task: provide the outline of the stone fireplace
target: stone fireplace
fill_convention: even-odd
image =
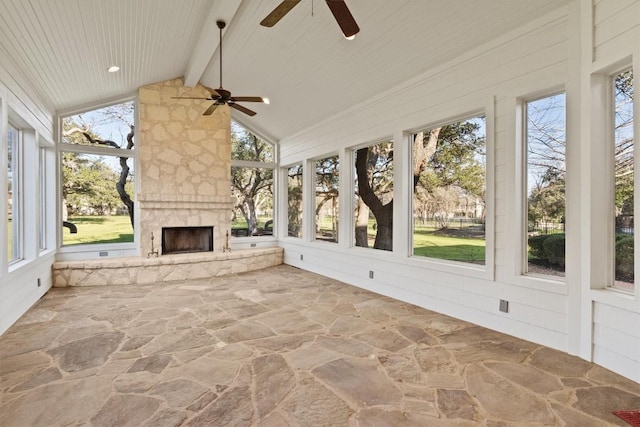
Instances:
[[[176,96],[209,96],[209,92],[199,86],[190,90],[183,87],[182,78],[141,87],[139,91],[139,125],[138,138],[140,182],[138,198],[140,221],[140,250],[142,257],[151,252],[151,233],[156,237],[161,236],[163,228],[213,226],[213,252],[221,251],[225,243],[225,233],[229,230],[233,204],[231,195],[230,168],[231,157],[230,112],[228,106],[219,106],[212,115],[202,116],[203,111],[210,105],[210,101],[172,99]]]
[[[230,230],[233,201],[231,194],[231,161],[230,112],[228,106],[219,106],[211,116],[201,115],[211,103],[207,101],[173,99],[174,96],[209,96],[209,92],[200,86],[192,89],[183,88],[183,79],[176,79],[145,86],[139,89],[138,108],[139,113],[136,148],[139,153],[138,176],[139,184],[137,197],[140,238],[140,256],[136,258],[115,258],[53,263],[53,281],[55,287],[140,284],[189,279],[200,279],[227,274],[246,272],[283,263],[283,248],[272,247],[229,252],[224,250],[228,243],[227,234]],[[188,231],[180,239],[166,254],[160,240],[166,240],[167,229]],[[206,227],[208,232],[201,234]]]

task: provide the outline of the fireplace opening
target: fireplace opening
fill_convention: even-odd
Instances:
[[[194,227],[162,227],[162,255],[171,254],[205,252],[213,252],[213,226],[198,226]]]

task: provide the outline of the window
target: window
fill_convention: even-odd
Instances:
[[[134,101],[130,101],[62,118],[62,139],[61,150],[63,245],[68,246],[84,244],[130,243],[134,241],[135,168],[134,153]]]
[[[355,212],[355,246],[392,251],[393,238],[393,141],[386,141],[377,144],[355,150]]]
[[[287,168],[287,220],[288,236],[300,238],[302,237],[302,229],[303,207],[302,203],[303,187],[303,166],[300,164]]]
[[[46,184],[47,180],[47,176],[46,159],[47,151],[44,147],[40,147],[39,152],[38,161],[39,179],[38,183],[39,187],[39,201],[38,205],[39,219],[39,226],[38,233],[39,249],[43,250],[47,248],[46,235],[46,202],[47,188]]]
[[[614,105],[615,105],[613,156],[614,166],[614,203],[615,221],[614,261],[615,266],[613,288],[629,291],[633,291],[634,283],[634,145],[633,118],[634,114],[633,95],[633,71],[625,71],[615,76],[613,80]]]
[[[231,127],[231,176],[232,194],[235,199],[231,229],[233,237],[273,235],[274,205],[273,192],[275,159],[274,146],[246,129],[236,122],[232,122]]]
[[[526,273],[563,277],[565,273],[565,177],[566,173],[565,158],[566,134],[565,94],[561,93],[539,99],[530,101],[525,104],[526,124],[526,205],[527,219],[526,234],[527,250]]]
[[[316,235],[316,240],[338,243],[338,241],[339,175],[339,159],[337,155],[315,161],[316,179],[315,210],[316,222],[315,220]]]
[[[485,265],[486,148],[484,116],[477,116],[446,125],[421,130],[412,136],[413,173],[413,255],[417,256]]]
[[[8,156],[7,160],[8,174],[7,204],[8,222],[7,228],[8,236],[8,259],[9,263],[22,259],[21,235],[22,202],[21,194],[22,188],[20,164],[21,153],[19,139],[20,141],[20,134],[17,128],[10,125],[8,127]]]

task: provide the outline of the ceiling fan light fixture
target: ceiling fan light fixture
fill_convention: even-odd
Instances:
[[[345,39],[348,40],[354,40],[356,36],[356,34],[354,34],[350,36],[345,36]]]
[[[108,67],[107,71],[110,73],[114,73],[119,71],[120,69],[120,67],[116,65],[112,65]]]
[[[253,96],[232,96],[231,92],[223,88],[222,83],[222,31],[226,25],[225,21],[219,20],[215,22],[219,30],[219,65],[220,87],[216,89],[201,85],[210,92],[208,97],[179,96],[171,98],[180,99],[202,99],[214,102],[205,111],[203,115],[207,116],[212,114],[216,110],[218,106],[226,105],[232,108],[250,116],[257,115],[255,112],[237,103],[238,102],[259,102],[269,104],[268,98]]]

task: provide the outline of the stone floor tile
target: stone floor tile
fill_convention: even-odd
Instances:
[[[180,378],[175,380],[160,382],[149,389],[148,394],[153,396],[162,398],[170,408],[185,408],[197,400],[210,391],[210,389],[188,379]]]
[[[372,331],[352,336],[358,340],[367,343],[381,349],[391,352],[397,352],[411,345],[411,342],[396,332],[391,330],[382,330],[378,331]]]
[[[105,363],[113,352],[117,350],[125,335],[120,332],[103,332],[90,337],[77,340],[52,349],[46,352],[56,360],[60,368],[67,372],[75,372],[99,366]]]
[[[544,425],[554,425],[555,419],[553,415],[548,409],[546,402],[539,396],[521,387],[515,385],[484,367],[476,364],[468,366],[465,374],[468,386],[468,392],[482,407],[491,417],[516,422],[538,423]]]
[[[564,387],[570,387],[558,380],[558,378],[532,366],[507,362],[486,362],[485,366],[491,370],[515,383],[536,393],[545,394],[560,390]]]
[[[287,363],[285,359],[279,354],[272,354],[257,358],[252,361],[252,367],[254,384],[253,389],[256,405],[257,412],[259,417],[264,417],[275,409],[291,391],[295,387],[296,383],[295,373]]]
[[[623,410],[636,410],[640,408],[640,396],[626,392],[615,387],[607,386],[599,386],[575,390],[577,400],[573,407],[593,416],[601,419],[613,424],[622,425],[627,423],[620,423],[620,419],[611,413],[614,411]]]
[[[591,368],[592,364],[581,359],[577,359],[565,353],[545,347],[541,347],[535,351],[531,357],[530,364],[560,377],[583,377]]]
[[[134,394],[123,394],[111,396],[97,414],[91,418],[92,425],[96,427],[135,427],[139,426],[153,415],[162,402],[158,399]]]
[[[394,385],[391,380],[379,371],[376,361],[364,359],[350,359],[342,358],[325,364],[313,370],[313,374],[332,389],[352,402],[361,406],[388,405],[398,404],[403,394]]]
[[[246,426],[250,426],[253,418],[254,412],[251,402],[251,395],[249,386],[241,386],[239,387],[231,388],[205,408],[196,416],[187,423],[188,426],[199,427],[224,426],[235,426],[239,427]]]
[[[354,411],[342,400],[329,390],[312,379],[308,379],[302,382],[296,392],[290,396],[284,404],[283,409],[291,419],[295,421],[297,425],[302,426],[314,427],[319,426],[343,426],[347,425],[348,419]]]
[[[87,420],[100,408],[111,393],[111,384],[109,379],[105,378],[90,377],[73,381],[55,382],[41,386],[23,394],[18,398],[9,402],[0,409],[0,425],[4,427],[31,427],[59,425],[71,425],[83,420]]]

